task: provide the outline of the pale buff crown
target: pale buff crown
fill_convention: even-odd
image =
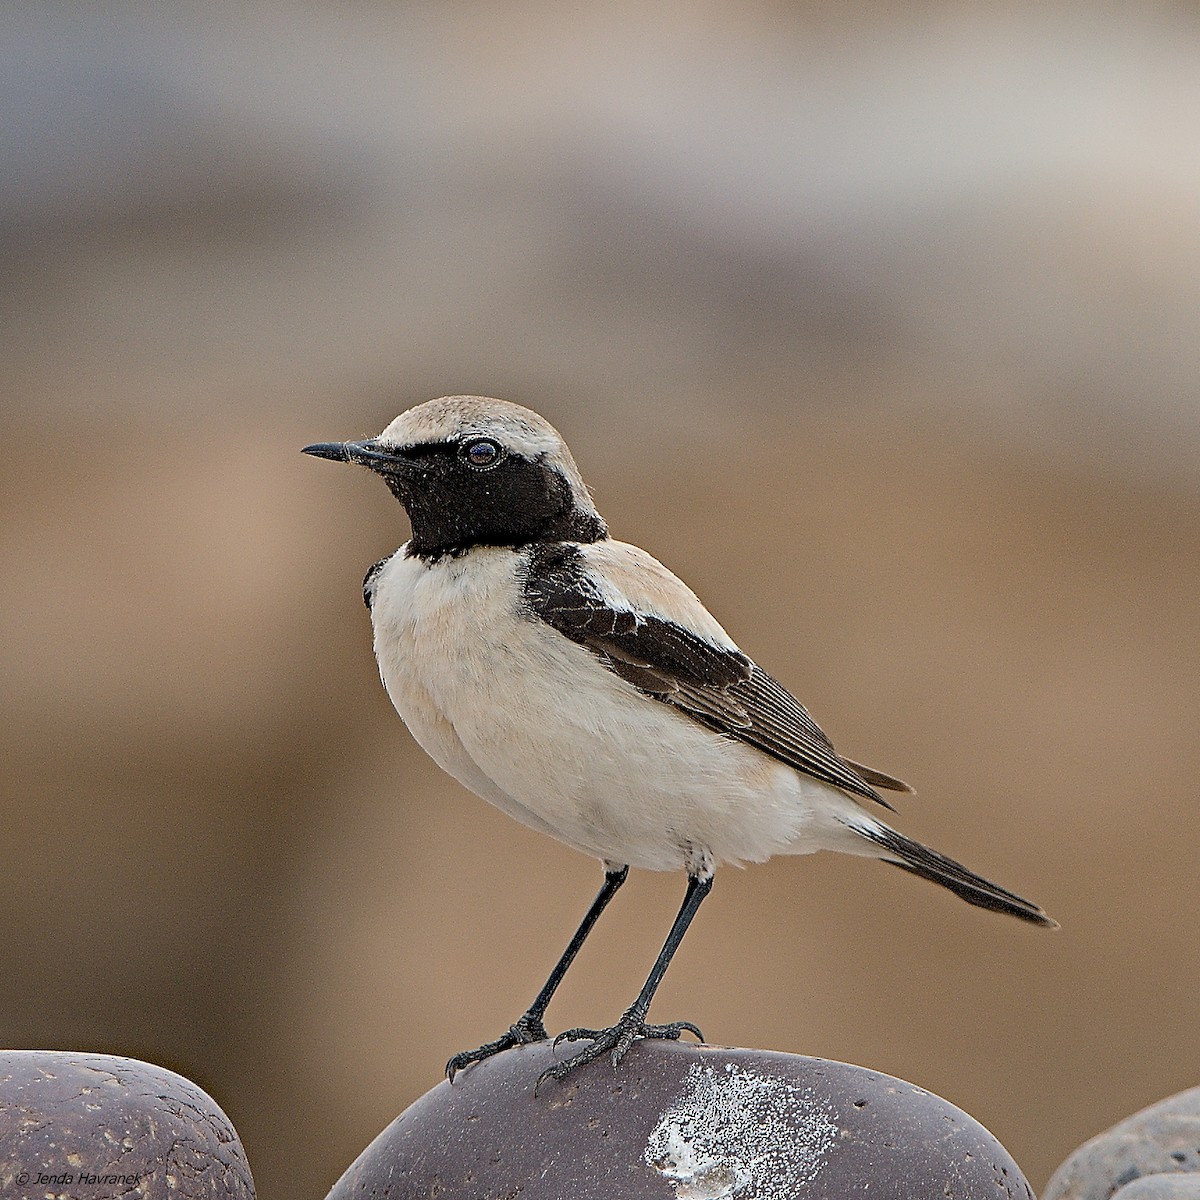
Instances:
[[[394,448],[480,436],[490,437],[512,452],[532,460],[542,458],[559,469],[568,481],[582,510],[595,512],[589,491],[564,440],[555,428],[536,412],[517,404],[496,398],[458,395],[442,397],[425,402],[403,412],[384,429],[377,440],[385,446]]]

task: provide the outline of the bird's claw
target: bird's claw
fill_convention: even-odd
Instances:
[[[610,1052],[614,1069],[635,1041],[647,1039],[678,1040],[684,1031],[690,1032],[703,1042],[703,1034],[695,1024],[683,1020],[660,1025],[647,1024],[638,1015],[627,1012],[615,1026],[606,1029],[574,1028],[564,1031],[553,1040],[554,1048],[562,1041],[590,1040],[592,1044],[584,1050],[542,1072],[535,1086],[535,1095],[542,1084],[549,1078],[561,1081],[572,1071]]]
[[[453,1084],[456,1074],[469,1065],[483,1061],[508,1049],[548,1039],[549,1035],[539,1017],[526,1013],[501,1037],[474,1050],[462,1052],[452,1057],[446,1065],[447,1078]]]

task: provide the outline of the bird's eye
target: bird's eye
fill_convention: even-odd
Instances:
[[[500,459],[502,454],[501,447],[495,441],[485,438],[476,438],[463,443],[459,452],[461,458],[471,466],[480,469],[488,468],[496,464]]]

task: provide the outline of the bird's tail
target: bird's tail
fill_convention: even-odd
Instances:
[[[1057,928],[1059,924],[1048,916],[1041,907],[975,873],[961,864],[879,822],[854,823],[854,832],[867,839],[882,851],[878,857],[911,873],[947,888],[966,902],[979,907],[1007,914],[1044,927]]]

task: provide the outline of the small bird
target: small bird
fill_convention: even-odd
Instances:
[[[453,778],[518,821],[602,862],[604,883],[546,983],[522,1017],[498,1039],[449,1059],[447,1076],[507,1049],[548,1038],[543,1018],[550,1000],[594,925],[632,868],[686,871],[686,894],[658,958],[633,1003],[611,1028],[568,1030],[557,1038],[591,1044],[543,1073],[538,1086],[609,1053],[614,1066],[637,1039],[702,1035],[691,1022],[647,1023],[650,1002],[692,919],[712,887],[716,866],[826,850],[880,859],[943,886],[967,902],[1050,928],[1056,925],[1040,907],[891,828],[876,812],[892,808],[881,791],[912,792],[901,780],[843,757],[797,699],[741,650],[688,587],[646,551],[611,538],[563,439],[541,415],[508,401],[451,395],[402,412],[376,439],[306,446],[303,453],[366,467],[380,476],[409,515],[412,537],[366,572],[364,588],[383,685],[418,744]]]

